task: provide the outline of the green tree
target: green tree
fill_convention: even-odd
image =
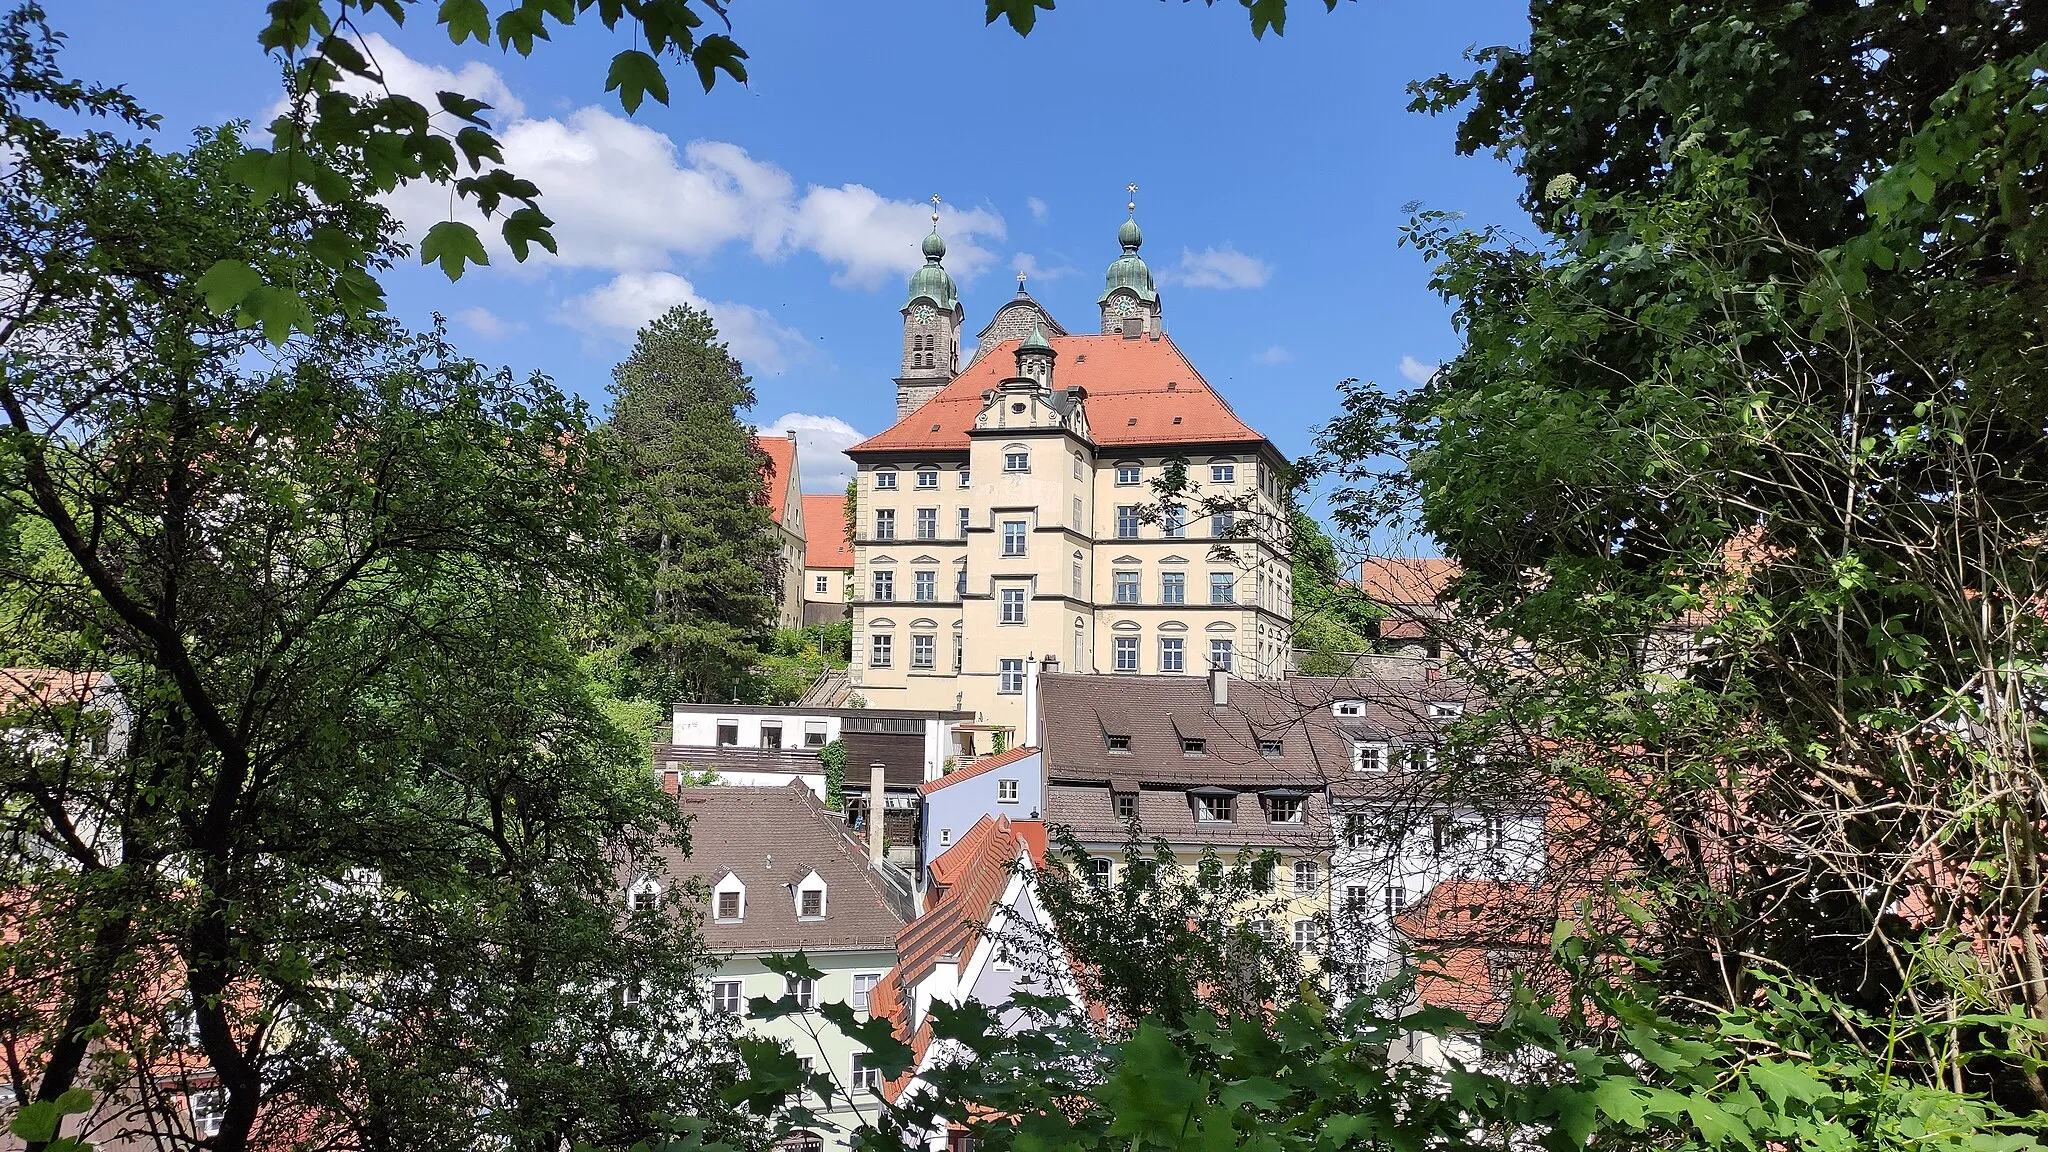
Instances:
[[[765,497],[766,459],[739,414],[755,402],[749,378],[728,351],[708,313],[682,304],[642,328],[630,356],[614,369],[609,437],[628,479],[622,515],[627,540],[651,573],[641,621],[625,641],[635,693],[665,699],[705,701],[731,699],[772,640],[782,562]]]
[[[397,254],[383,211],[354,196],[323,207],[284,197],[252,202],[235,182],[247,154],[233,131],[203,133],[188,152],[164,152],[78,127],[78,112],[117,117],[130,132],[154,122],[126,96],[67,79],[37,13],[21,8],[0,23],[0,107],[11,149],[0,191],[0,529],[0,594],[18,651],[113,675],[128,722],[119,746],[10,697],[7,724],[40,735],[0,747],[0,865],[7,897],[0,955],[10,1089],[34,1108],[32,1148],[57,1135],[55,1108],[88,1088],[120,1101],[95,1116],[141,1140],[185,1140],[184,1092],[202,1082],[225,1093],[219,1150],[280,1145],[308,1117],[357,1146],[555,1148],[577,1140],[624,1145],[646,1134],[652,1112],[716,1109],[721,1022],[703,1020],[697,991],[707,952],[684,917],[624,914],[624,886],[683,831],[644,766],[640,737],[608,723],[564,640],[567,622],[625,590],[612,471],[589,453],[586,413],[543,378],[487,370],[446,345],[350,307],[348,278],[313,253],[340,235],[385,259]],[[310,319],[273,343],[215,309],[209,272],[230,258],[295,291]]]
[[[2048,138],[2034,93],[2048,41],[2032,8],[2014,3],[1683,6],[1612,0],[1587,6],[1535,6],[1530,47],[1485,49],[1476,75],[1421,85],[1418,107],[1463,111],[1459,146],[1515,156],[1539,238],[1464,232],[1443,214],[1424,214],[1410,232],[1467,337],[1464,351],[1417,391],[1399,397],[1356,385],[1325,443],[1345,476],[1348,525],[1409,513],[1464,567],[1456,595],[1475,629],[1530,640],[1548,675],[1498,678],[1499,719],[1561,754],[1535,764],[1586,817],[1584,844],[1628,861],[1661,919],[1660,985],[1730,1010],[1752,1002],[1773,963],[1870,1013],[1905,1004],[1914,1020],[1896,1067],[1924,1084],[1987,1088],[2013,1104],[2048,1107],[2035,1023],[2048,1017],[2048,983],[2038,962],[2045,830],[2036,679],[2048,656],[2041,622],[2044,485],[2039,197]],[[2029,1024],[1933,1028],[1983,1007]]]
[[[1349,675],[1355,666],[1354,656],[1372,648],[1369,627],[1380,615],[1355,584],[1348,582],[1334,542],[1312,517],[1297,507],[1291,514],[1291,560],[1293,607],[1293,645],[1302,654],[1299,673],[1312,676]]]

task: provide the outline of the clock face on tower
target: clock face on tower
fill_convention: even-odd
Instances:
[[[919,304],[915,310],[914,317],[921,326],[930,327],[935,314],[933,308],[928,304]]]
[[[1114,302],[1113,311],[1120,316],[1127,316],[1135,312],[1135,302],[1128,296],[1118,296]]]

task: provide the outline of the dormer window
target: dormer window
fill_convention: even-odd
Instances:
[[[823,878],[813,870],[795,885],[796,912],[799,920],[808,921],[823,920],[826,916],[826,901],[827,887]]]
[[[1278,739],[1260,739],[1259,744],[1259,751],[1262,757],[1269,758],[1280,758],[1284,756],[1284,742]]]
[[[1129,754],[1131,750],[1131,738],[1127,735],[1110,734],[1105,737],[1107,752]]]
[[[746,891],[744,883],[733,873],[728,872],[713,888],[713,923],[738,923],[744,920],[746,908]]]
[[[628,895],[628,907],[631,912],[651,911],[659,907],[661,891],[659,885],[650,878],[644,878],[631,889]]]
[[[1205,791],[1190,794],[1193,800],[1194,816],[1197,823],[1229,823],[1234,821],[1234,794],[1219,790]]]
[[[1202,738],[1195,738],[1183,737],[1180,742],[1183,755],[1190,757],[1199,757],[1206,756],[1206,740]]]
[[[1269,823],[1277,824],[1298,824],[1302,822],[1303,800],[1300,796],[1286,796],[1274,795],[1265,798]]]
[[[1352,746],[1352,767],[1354,772],[1367,773],[1384,773],[1387,767],[1387,749],[1384,744],[1360,742],[1355,742]]]
[[[1333,716],[1354,718],[1363,717],[1365,713],[1365,702],[1358,700],[1336,701],[1332,706],[1332,712]]]
[[[1464,709],[1463,703],[1452,701],[1436,701],[1429,704],[1429,715],[1431,719],[1447,719],[1462,716]]]

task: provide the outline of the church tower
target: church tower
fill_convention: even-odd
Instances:
[[[901,371],[896,379],[898,419],[920,408],[950,382],[956,372],[964,315],[954,282],[942,265],[947,246],[938,233],[937,200],[934,196],[933,231],[923,241],[924,264],[916,270],[909,283],[908,297],[902,312],[904,321]]]
[[[1112,262],[1106,271],[1104,292],[1099,298],[1102,334],[1120,334],[1130,338],[1148,336],[1156,338],[1162,331],[1160,320],[1161,304],[1152,275],[1138,253],[1143,236],[1135,220],[1135,199],[1127,206],[1132,214],[1118,229],[1118,239],[1123,254]],[[1135,195],[1135,184],[1128,189]]]

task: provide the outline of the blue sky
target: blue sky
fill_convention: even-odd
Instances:
[[[1335,383],[1353,375],[1395,384],[1454,351],[1456,337],[1415,253],[1396,246],[1407,203],[1465,212],[1474,224],[1519,222],[1515,178],[1500,160],[1453,155],[1454,122],[1406,112],[1406,82],[1444,70],[1464,71],[1467,47],[1527,40],[1526,5],[1499,0],[1433,5],[1296,1],[1288,36],[1254,42],[1241,8],[1133,0],[1067,0],[1026,39],[984,24],[978,0],[739,0],[733,34],[750,53],[751,83],[703,94],[677,75],[671,107],[648,103],[630,120],[602,92],[607,61],[626,41],[599,28],[576,29],[527,60],[448,42],[425,3],[408,29],[384,27],[378,56],[395,80],[446,88],[442,69],[496,103],[513,170],[538,181],[564,247],[561,259],[518,267],[506,257],[451,284],[435,270],[409,267],[386,278],[395,309],[413,323],[443,312],[462,347],[483,360],[543,371],[596,406],[637,322],[675,299],[708,302],[756,377],[756,423],[803,430],[807,488],[833,490],[840,444],[890,423],[903,289],[936,192],[972,334],[1014,289],[1016,269],[1031,270],[1030,288],[1072,331],[1092,330],[1103,268],[1115,257],[1127,182],[1136,181],[1146,258],[1161,280],[1168,330],[1247,420],[1295,456],[1336,409]],[[65,62],[79,76],[126,82],[180,138],[193,127],[244,116],[261,121],[277,95],[276,71],[255,46],[261,3],[59,0],[52,19],[71,39]],[[447,215],[447,194],[420,191],[395,203],[402,218],[422,228]]]

